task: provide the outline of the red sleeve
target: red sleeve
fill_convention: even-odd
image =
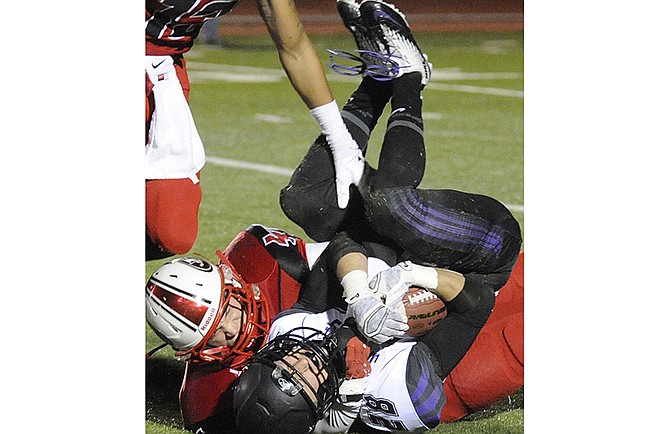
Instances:
[[[232,389],[229,385],[240,375],[239,371],[221,367],[215,363],[196,363],[188,362],[179,396],[181,410],[184,426],[189,427],[213,416],[232,411]]]

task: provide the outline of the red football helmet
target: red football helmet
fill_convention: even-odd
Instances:
[[[152,275],[146,287],[146,314],[149,325],[163,341],[172,346],[176,359],[196,362],[217,362],[232,366],[242,363],[266,342],[269,327],[267,301],[257,285],[248,285],[239,275],[221,251],[216,252],[220,260],[218,266],[200,258],[179,258],[162,265]],[[234,298],[241,305],[242,315],[238,336],[233,346],[212,346],[210,341]]]

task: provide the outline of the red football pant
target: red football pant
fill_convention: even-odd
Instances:
[[[496,403],[513,393],[524,385],[524,255],[522,251],[506,285],[501,288],[491,315],[470,349],[464,357],[445,379],[444,386],[447,402],[441,413],[441,422],[449,422],[457,420],[471,413]]]
[[[198,211],[202,196],[200,184],[194,184],[191,179],[170,179],[150,180],[146,181],[146,230],[151,240],[161,248],[175,254],[183,254],[188,252],[195,243],[198,231]]]
[[[145,184],[146,192],[145,204],[146,214],[146,232],[156,246],[161,250],[177,254],[187,253],[194,245],[198,230],[198,211],[202,196],[200,184],[194,184],[190,179],[171,179],[147,180]],[[190,85],[183,57],[179,57],[174,66],[185,97],[188,102]],[[147,136],[154,107],[152,91],[153,86],[148,77],[146,77],[146,107],[145,118]],[[201,173],[197,173],[198,179]]]

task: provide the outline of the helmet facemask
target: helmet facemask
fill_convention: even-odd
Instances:
[[[267,301],[257,286],[248,284],[244,281],[220,250],[216,252],[220,260],[218,266],[223,282],[222,295],[218,311],[212,327],[199,343],[192,350],[175,353],[175,357],[182,360],[189,359],[194,362],[216,362],[233,367],[239,367],[261,347],[267,340],[268,324],[267,314],[268,310]],[[215,346],[210,342],[220,325],[226,314],[230,309],[240,309],[242,315],[236,341],[232,346],[221,345]]]
[[[197,362],[216,362],[233,367],[240,365],[266,342],[268,329],[267,302],[258,286],[248,284],[243,280],[221,251],[217,251],[220,261],[218,266],[203,258],[185,257],[175,259],[162,265],[152,274],[145,289],[147,322],[152,329],[164,342],[172,347],[176,359]],[[236,341],[214,347],[210,340],[220,326],[225,314],[232,309],[238,309],[240,313]],[[147,358],[158,350],[161,346],[147,353]]]
[[[300,327],[278,336],[271,341],[252,358],[250,363],[258,362],[273,368],[271,373],[272,381],[285,393],[290,396],[294,396],[300,393],[319,420],[337,398],[344,367],[343,359],[338,349],[334,333],[326,334],[316,329],[305,327]],[[311,385],[309,380],[292,364],[287,362],[291,356],[297,354],[307,357],[318,372],[319,384],[316,388]]]

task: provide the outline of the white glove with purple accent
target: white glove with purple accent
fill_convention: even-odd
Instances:
[[[367,286],[367,273],[358,270],[348,273],[342,280],[342,284],[345,290],[345,299],[348,305],[347,316],[353,317],[359,331],[367,338],[377,343],[384,343],[394,338],[401,337],[408,328],[407,317],[402,313],[391,309],[382,302],[380,297]]]
[[[433,291],[437,286],[438,282],[437,277],[437,272],[434,268],[418,265],[408,261],[404,261],[375,275],[368,285],[372,291],[384,300],[385,305],[393,309],[398,309],[402,311],[402,300],[405,294],[411,286],[419,286]]]

